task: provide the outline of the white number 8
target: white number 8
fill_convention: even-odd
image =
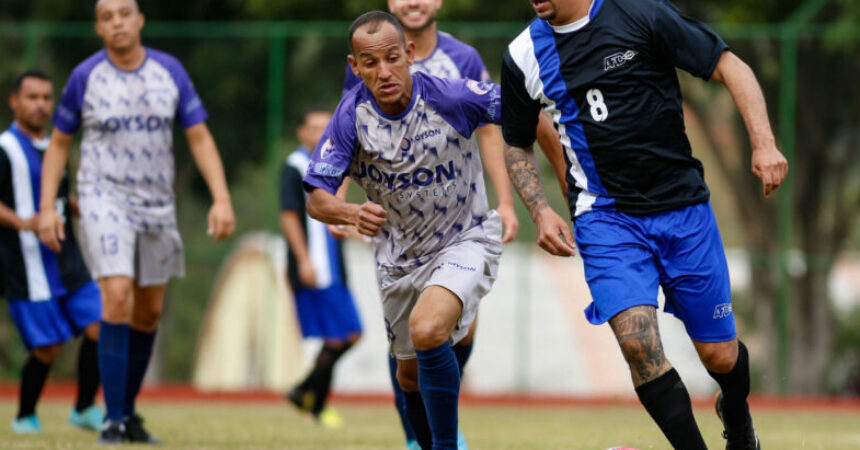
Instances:
[[[606,120],[609,114],[607,106],[604,101],[604,98],[600,90],[595,88],[596,89],[590,89],[586,94],[586,98],[589,105],[591,114],[594,120],[598,122],[602,122]]]

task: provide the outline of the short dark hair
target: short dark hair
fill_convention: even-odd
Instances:
[[[406,44],[406,38],[401,25],[394,16],[386,12],[375,10],[363,14],[356,19],[349,28],[348,35],[349,48],[351,53],[353,53],[353,37],[355,32],[360,28],[366,25],[370,25],[374,27],[369,29],[367,33],[372,34],[379,30],[379,25],[386,22],[392,24],[397,31],[405,47]]]
[[[25,79],[30,78],[34,78],[51,82],[51,80],[47,74],[43,71],[36,69],[30,69],[17,74],[13,80],[13,86],[12,93],[17,94],[19,93]]]

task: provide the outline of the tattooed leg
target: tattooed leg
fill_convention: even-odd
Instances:
[[[671,365],[665,357],[659,333],[656,312],[656,307],[643,305],[630,308],[620,313],[611,319],[609,323],[614,332],[631,372],[634,385],[636,387],[655,379],[672,369]]]

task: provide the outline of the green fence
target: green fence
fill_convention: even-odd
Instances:
[[[241,229],[276,228],[276,175],[288,144],[294,143],[290,127],[295,126],[303,108],[311,104],[334,105],[339,97],[345,63],[347,22],[156,22],[145,25],[144,43],[174,54],[185,64],[211,114],[210,125],[221,149],[233,186],[240,186],[234,196]],[[781,149],[793,164],[796,160],[798,93],[804,68],[801,56],[805,42],[833,42],[838,47],[860,42],[860,24],[810,24],[827,0],[816,0],[807,2],[789,21],[782,24],[718,24],[714,27],[742,56],[762,45],[775,49],[778,54],[757,68],[772,108],[771,113]],[[75,64],[101,47],[89,23],[0,22],[0,57],[6,62],[0,70],[0,88],[6,88],[13,73],[28,67],[45,67],[61,84]],[[797,245],[793,224],[797,216],[794,171],[779,191],[778,250],[763,256],[777,259],[779,295],[777,314],[779,369],[789,372],[789,317],[791,293],[788,250]],[[492,74],[497,75],[505,45],[525,27],[523,23],[448,22],[439,27],[474,45],[481,52]],[[211,276],[227,249],[209,245],[204,239],[188,238],[189,267],[200,267],[189,271],[189,279],[171,290],[171,296],[185,296],[181,291],[194,292],[205,301]],[[205,189],[195,174],[182,139],[177,139],[177,182],[180,200],[190,206],[180,211],[180,222],[203,230],[200,216],[205,214]],[[188,313],[191,317],[166,325],[172,334],[189,342],[164,354],[167,378],[186,378],[202,306],[197,305]],[[531,239],[527,214],[519,216],[526,227],[522,239]],[[833,100],[845,103],[844,107],[856,109],[849,97]],[[788,379],[781,379],[779,391],[788,390]],[[9,122],[8,111],[1,111],[0,120]],[[742,240],[728,235],[727,240],[738,245]],[[554,205],[561,205],[560,195],[553,197]]]

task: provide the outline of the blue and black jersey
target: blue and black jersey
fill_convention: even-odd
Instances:
[[[10,300],[23,300],[42,301],[70,294],[91,280],[90,275],[81,256],[71,225],[71,213],[68,201],[69,186],[67,174],[64,174],[58,191],[57,212],[64,218],[66,239],[61,243],[63,249],[57,254],[40,242],[36,234],[31,231],[22,231],[0,226],[0,284],[5,287],[4,296]],[[33,141],[14,124],[0,136],[0,201],[15,212],[20,218],[28,219],[38,212],[41,184],[42,160],[48,141]]]
[[[667,0],[594,0],[587,16],[571,24],[555,27],[537,18],[509,45],[505,54],[502,71],[502,118],[504,138],[509,145],[526,148],[534,143],[539,110],[544,107],[551,113],[565,149],[571,217],[598,209],[641,215],[670,210],[707,201],[710,193],[704,181],[702,164],[693,157],[685,131],[681,96],[676,67],[706,80],[710,78],[723,52],[729,49],[723,40],[705,25],[682,14]]]

